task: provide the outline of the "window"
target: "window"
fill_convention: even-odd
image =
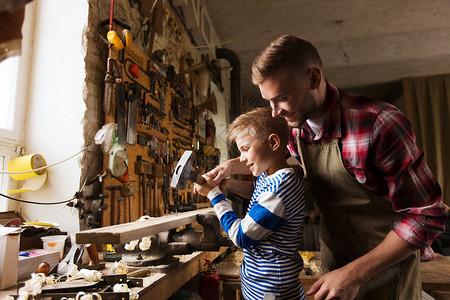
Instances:
[[[16,93],[18,84],[18,75],[20,56],[12,56],[0,62],[0,108],[0,170],[7,171],[7,165],[10,159],[15,157],[20,144],[20,135],[17,127],[18,116],[17,104],[20,102],[17,100]],[[3,193],[8,190],[9,176],[4,174],[0,174],[0,191]],[[7,199],[0,199],[0,211],[5,211],[10,210]]]
[[[22,55],[9,57],[0,62],[0,171],[7,171],[8,162],[12,159],[20,155],[21,148],[23,147],[23,134],[24,118],[26,109],[25,100],[27,83],[25,79],[29,66],[26,61],[29,61],[30,53],[28,45],[30,41],[25,38],[30,36],[27,30],[28,26],[23,26],[22,30],[23,34],[23,41],[28,41],[22,44]],[[10,176],[5,174],[0,174],[0,191],[3,193],[16,186],[9,186],[10,182]],[[7,211],[15,209],[14,203],[10,203],[7,199],[0,197],[0,211]]]
[[[0,62],[0,88],[1,92],[0,103],[1,110],[0,111],[0,128],[6,130],[12,130],[13,128],[15,103],[17,82],[17,75],[19,56],[14,56],[6,59]]]

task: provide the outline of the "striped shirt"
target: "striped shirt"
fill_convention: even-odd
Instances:
[[[288,148],[291,155],[301,163],[297,147],[296,137],[300,132],[300,138],[308,144],[318,144],[329,143],[333,139],[339,139],[343,163],[349,173],[370,190],[390,201],[394,211],[402,214],[402,219],[393,225],[393,229],[400,237],[422,250],[422,259],[430,259],[435,255],[429,246],[432,242],[444,228],[446,220],[445,209],[441,201],[441,190],[439,185],[423,158],[423,152],[417,147],[411,125],[405,115],[392,105],[366,97],[354,95],[336,88],[331,83],[327,82],[327,95],[326,102],[329,107],[322,127],[315,137],[306,121],[301,128],[292,128]]]
[[[259,176],[254,183],[254,191],[248,207],[246,216],[242,219],[238,218],[225,198],[218,188],[212,190],[208,196],[223,227],[232,241],[239,247],[244,249],[244,258],[240,272],[243,294],[245,299],[263,299],[265,293],[271,293],[277,295],[276,299],[305,299],[303,288],[299,279],[299,274],[303,267],[303,263],[297,249],[303,234],[305,206],[303,183],[292,168],[280,169],[268,177],[265,172]]]

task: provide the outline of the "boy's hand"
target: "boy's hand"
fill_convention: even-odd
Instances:
[[[201,176],[205,179],[205,183],[201,185],[194,183],[193,193],[198,193],[203,196],[207,196],[210,191],[214,188],[218,186],[217,185],[213,180],[213,179],[206,174],[205,174]]]

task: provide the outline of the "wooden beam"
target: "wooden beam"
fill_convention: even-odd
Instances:
[[[209,252],[204,251],[191,254],[189,259],[185,260],[181,259],[179,265],[174,269],[155,281],[151,280],[150,277],[144,278],[144,288],[131,288],[135,291],[138,291],[139,295],[139,300],[166,299],[170,297],[175,292],[201,271],[206,269],[204,258],[211,260],[211,261],[215,259],[224,252],[226,251],[227,247],[221,247],[219,251],[215,252],[211,251]]]
[[[197,221],[197,215],[201,214],[214,213],[214,208],[205,208],[198,210],[168,215],[143,221],[139,221],[88,230],[77,233],[75,236],[77,244],[122,244],[134,240],[140,239],[143,237],[152,235],[195,222]]]

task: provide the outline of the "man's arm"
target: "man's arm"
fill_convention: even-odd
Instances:
[[[245,163],[241,162],[239,156],[238,158],[230,159],[219,165],[210,171],[206,173],[207,175],[213,179],[216,184],[219,184],[222,180],[226,178],[232,174],[251,174],[251,173]]]
[[[251,199],[254,189],[253,185],[253,181],[246,181],[238,180],[231,178],[227,178],[221,182],[219,187],[220,187],[221,192],[222,190],[224,194],[228,195],[228,191],[239,195],[245,198]]]
[[[341,268],[332,271],[320,277],[318,281],[312,285],[307,295],[315,294],[314,299],[335,299],[332,297],[337,297],[344,300],[349,299],[355,299],[360,287],[372,277],[393,265],[401,261],[418,249],[401,238],[391,230],[381,244],[368,253]]]

